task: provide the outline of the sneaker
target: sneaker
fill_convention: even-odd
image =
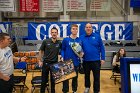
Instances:
[[[85,88],[84,93],[89,93],[89,89],[91,88]]]

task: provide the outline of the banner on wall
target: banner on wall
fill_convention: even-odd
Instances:
[[[15,12],[16,11],[15,2],[14,4],[15,0],[0,0],[0,11],[2,11],[7,12],[5,11]]]
[[[42,11],[45,12],[62,12],[63,10],[62,0],[43,0],[42,3]]]
[[[39,0],[20,0],[20,12],[39,12]]]
[[[8,33],[12,31],[12,22],[0,22],[0,33],[3,32],[4,33]]]
[[[51,37],[50,32],[51,28],[55,27],[54,26],[58,29],[59,35],[58,33],[58,37],[68,37],[71,33],[70,28],[72,23],[73,24],[77,24],[79,29],[78,30],[78,36],[80,36],[84,34],[85,34],[85,26],[87,22],[53,22],[43,23],[29,22],[28,25],[28,39],[31,40],[41,40]],[[101,35],[102,40],[132,40],[133,38],[133,23],[131,22],[91,22],[93,28],[93,32],[98,33]]]
[[[140,8],[140,0],[130,0],[130,7],[136,8]]]
[[[91,0],[90,7],[90,11],[110,11],[111,4],[111,0]]]
[[[66,0],[66,4],[65,2],[66,6],[66,11],[86,11],[86,0]]]

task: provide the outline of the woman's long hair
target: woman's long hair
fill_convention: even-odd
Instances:
[[[121,57],[126,57],[126,52],[124,48],[120,48],[116,55],[117,56],[116,61],[117,62],[121,61],[120,60],[120,56]],[[124,52],[123,56],[120,55],[120,50],[123,49],[124,51]]]

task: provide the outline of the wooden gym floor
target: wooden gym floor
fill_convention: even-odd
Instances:
[[[120,84],[118,79],[116,85],[115,86],[114,81],[115,80],[111,79],[110,78],[112,74],[112,71],[110,70],[101,70],[101,80],[100,78],[101,85],[101,89],[100,93],[120,93],[119,90]],[[77,93],[83,93],[84,91],[84,76],[83,74],[79,74],[78,81],[78,88]],[[24,92],[22,93],[31,93],[31,85],[32,87],[31,83],[32,75],[32,71],[29,71],[27,74],[26,85],[27,85],[29,89],[24,89]],[[62,83],[60,83],[56,85],[55,90],[56,88],[56,93],[62,93]],[[90,93],[93,93],[93,89],[92,82],[91,83]],[[72,93],[71,84],[71,79],[70,81],[70,86],[69,93]],[[34,93],[40,93],[39,90],[40,89],[36,89]],[[19,89],[17,88],[15,92],[16,93],[20,93]],[[91,81],[93,81],[92,74],[91,72]],[[35,72],[38,74],[40,74],[40,72]],[[46,92],[47,93],[47,89]]]

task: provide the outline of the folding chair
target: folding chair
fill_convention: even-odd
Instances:
[[[35,64],[35,69],[33,70],[31,83],[32,85],[31,93],[34,93],[36,87],[37,88],[41,88],[41,81],[42,83],[41,74],[41,69],[43,68],[39,67],[38,63]],[[46,86],[48,93],[49,93],[49,83],[45,84],[48,86]]]
[[[20,93],[23,93],[24,88],[27,88],[28,89],[27,85],[25,83],[27,74],[26,69],[26,62],[19,62],[15,65],[14,74],[14,79],[13,77],[14,83],[14,89],[16,92],[16,88],[19,87],[20,89]]]
[[[121,78],[120,70],[118,66],[113,66],[112,69],[112,74],[110,78],[110,79],[114,79],[114,83],[116,86],[116,82],[117,78]]]
[[[110,78],[110,79],[114,79],[114,83],[116,86],[116,82],[117,78],[121,78],[120,72],[120,68],[117,64],[116,66],[112,66],[112,74]],[[114,55],[116,55],[116,52],[114,52],[113,51],[112,58],[111,65],[112,63]]]

